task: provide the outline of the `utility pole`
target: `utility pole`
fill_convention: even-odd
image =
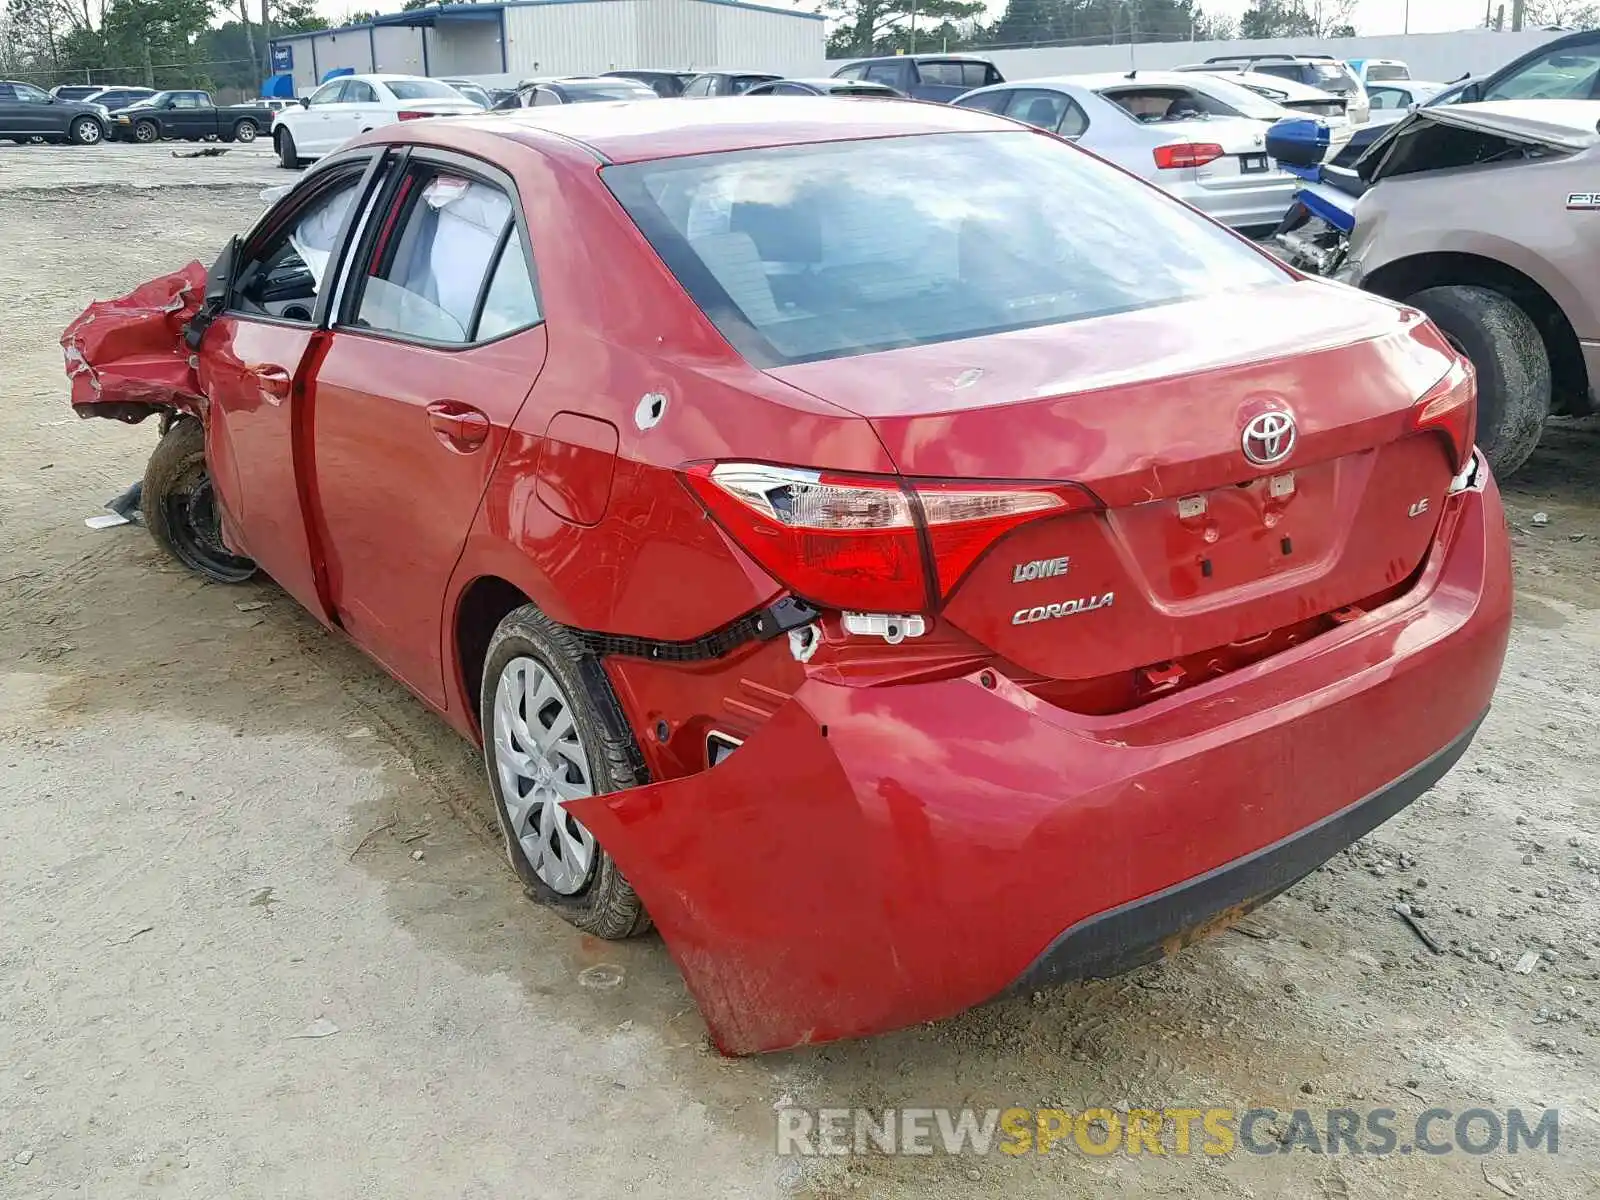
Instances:
[[[1409,10],[1410,0],[1405,0],[1404,13],[1403,34],[1409,35]]]
[[[1525,0],[1512,0],[1512,11],[1511,28],[1513,32],[1522,31],[1524,27],[1525,9]]]
[[[262,63],[264,80],[272,75],[271,62],[271,45],[270,0],[261,0],[260,6],[261,14],[260,22],[262,33],[263,52],[264,58]]]

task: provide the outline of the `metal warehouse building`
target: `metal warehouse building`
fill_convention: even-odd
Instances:
[[[338,29],[282,36],[271,40],[274,71],[292,77],[295,94],[304,95],[333,72],[374,72],[472,78],[485,82],[513,83],[525,77],[599,72],[626,67],[689,70],[728,68],[772,71],[791,75],[824,73],[825,21],[819,15],[730,0],[507,0],[503,3],[451,4],[395,13]]]

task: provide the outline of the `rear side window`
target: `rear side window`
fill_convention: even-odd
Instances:
[[[343,102],[372,104],[377,102],[377,95],[373,88],[363,81],[353,80],[347,83],[343,96]]]
[[[742,95],[755,86],[772,81],[770,76],[753,75],[755,76],[736,76],[731,80],[733,93]]]
[[[539,321],[538,309],[509,194],[495,185],[430,165],[413,168],[401,181],[395,196],[393,216],[378,232],[356,310],[354,326],[442,344],[466,344]]]
[[[865,78],[869,81],[882,83],[893,86],[898,82],[900,75],[900,68],[895,64],[877,64],[869,66],[866,70]]]
[[[844,79],[859,80],[863,78],[866,70],[865,66],[861,64],[855,64],[840,70],[835,73],[835,77]]]
[[[739,351],[760,367],[825,359],[1071,321],[1283,281],[1288,277],[1270,260],[1159,191],[1057,140],[1021,130],[872,139],[671,159],[607,167],[601,175],[694,300]]]
[[[713,81],[711,76],[701,76],[686,84],[683,95],[687,97],[709,96]]]

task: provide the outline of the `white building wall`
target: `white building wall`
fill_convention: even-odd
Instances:
[[[769,71],[795,76],[818,73],[825,58],[825,21],[804,20],[783,14],[704,2],[701,6],[714,10],[717,35],[715,65],[721,67]]]
[[[1135,45],[1068,47],[970,52],[992,59],[1008,80],[1136,68],[1158,70],[1198,62],[1213,56],[1244,53],[1303,52],[1329,53],[1341,59],[1394,58],[1407,62],[1414,78],[1446,82],[1466,74],[1485,75],[1529,50],[1562,34],[1543,31],[1504,32],[1470,30],[1450,33],[1331,39],[1264,39],[1248,41],[1146,43]],[[828,62],[828,75],[848,59]]]
[[[424,75],[422,41],[423,29],[403,26],[377,26],[372,31],[377,61],[373,70],[379,73]]]
[[[517,5],[505,8],[509,73],[523,77],[601,71],[628,67],[708,70],[717,68],[762,69],[791,74],[818,72],[825,58],[825,22],[804,14],[748,9],[709,0],[589,0],[585,2]]]
[[[304,52],[310,59],[311,45],[315,45],[315,64],[318,81],[332,69],[347,67],[358,73],[372,73],[371,43],[367,28],[356,28],[340,31],[332,31],[297,43],[296,49],[298,81],[299,55]]]
[[[595,0],[589,3],[557,3],[508,7],[505,11],[507,38],[507,62],[510,74],[526,77],[598,72],[626,65],[637,53],[635,6],[639,0]]]
[[[700,70],[717,61],[718,6],[693,0],[632,0],[637,10],[637,52],[639,61],[632,65],[644,68],[684,70]]]
[[[428,32],[428,68],[433,76],[468,76],[499,75],[502,70],[499,21],[482,20],[444,20]]]

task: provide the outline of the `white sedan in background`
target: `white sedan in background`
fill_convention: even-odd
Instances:
[[[372,129],[403,120],[446,115],[480,114],[482,108],[442,81],[416,76],[371,74],[342,76],[326,82],[301,104],[278,113],[273,122],[273,139],[282,167],[291,168],[333,152],[351,138]]]
[[[1275,166],[1265,151],[1265,132],[1274,121],[1298,115],[1222,78],[1139,71],[1133,73],[1055,77],[999,84],[966,93],[954,101],[955,105],[983,109],[1061,134],[1150,182],[1221,222],[1240,229],[1274,226],[1288,209],[1298,180]]]

